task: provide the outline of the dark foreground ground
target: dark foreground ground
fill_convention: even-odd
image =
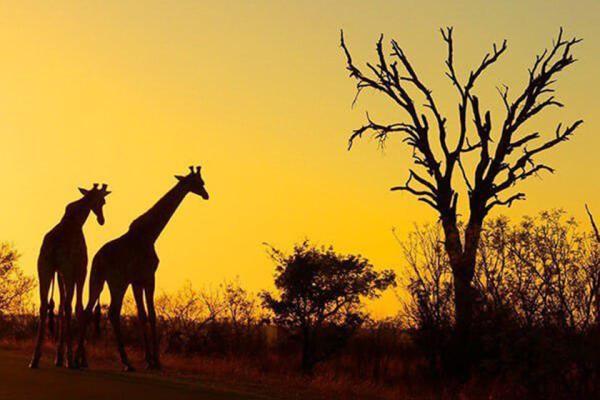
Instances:
[[[15,351],[0,350],[0,399],[63,400],[77,399],[86,400],[124,399],[129,400],[181,399],[210,400],[269,399],[281,398],[262,394],[257,394],[237,388],[219,387],[213,383],[192,382],[148,373],[124,373],[107,369],[96,369],[88,371],[76,371],[54,367],[49,359],[43,360],[40,369],[32,370],[27,367],[28,360],[26,356]]]

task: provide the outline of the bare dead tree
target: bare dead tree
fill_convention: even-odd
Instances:
[[[538,155],[570,139],[583,121],[579,120],[569,125],[559,124],[553,136],[526,131],[525,124],[548,108],[564,106],[553,95],[553,85],[559,73],[575,62],[572,49],[581,39],[564,39],[562,28],[551,47],[537,55],[529,71],[526,85],[514,98],[510,98],[508,87],[499,90],[507,114],[493,128],[490,110],[484,110],[475,91],[476,84],[486,71],[497,62],[507,49],[506,41],[494,46],[464,80],[460,79],[454,67],[454,50],[453,29],[449,27],[440,31],[447,46],[446,74],[458,94],[458,130],[449,133],[446,118],[439,109],[431,91],[420,78],[405,52],[395,39],[390,41],[391,55],[384,50],[383,34],[376,43],[377,63],[367,63],[364,71],[355,64],[342,35],[341,46],[344,52],[350,77],[357,81],[357,97],[363,90],[368,89],[384,94],[407,116],[405,120],[388,124],[375,122],[368,114],[366,124],[354,131],[349,139],[349,147],[365,133],[370,132],[382,143],[392,134],[401,134],[405,143],[412,148],[414,167],[409,169],[408,179],[404,185],[392,187],[392,191],[407,191],[434,209],[439,215],[444,233],[444,245],[450,261],[454,278],[455,316],[458,339],[467,345],[472,319],[474,296],[472,283],[478,246],[484,220],[491,210],[498,206],[511,206],[514,202],[526,198],[524,193],[511,191],[516,184],[543,171],[554,172],[551,167],[536,160]],[[467,189],[468,213],[463,238],[458,227],[458,179],[462,179]],[[478,155],[475,165],[470,172],[463,161],[468,154]],[[420,98],[424,98],[425,104],[420,106]]]

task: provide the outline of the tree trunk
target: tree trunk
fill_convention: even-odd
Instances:
[[[474,306],[474,289],[472,288],[471,279],[467,271],[475,265],[462,264],[453,267],[455,320],[455,330],[450,351],[452,372],[455,377],[464,382],[468,380],[473,359],[474,342],[472,332],[472,326]]]
[[[474,297],[473,294],[474,291],[471,284],[471,280],[466,277],[461,271],[458,271],[453,274],[454,278],[454,292],[455,314],[455,319],[456,329],[459,337],[467,339],[468,338],[472,323]]]
[[[469,372],[473,359],[474,342],[472,332],[472,325],[475,300],[475,290],[472,285],[476,264],[476,258],[482,227],[482,217],[472,216],[465,230],[464,246],[462,245],[459,230],[455,222],[451,221],[443,222],[445,234],[445,244],[453,274],[454,286],[455,333],[452,357],[455,365],[453,370],[462,381],[469,378]]]
[[[477,255],[482,228],[482,218],[474,216],[470,220],[465,231],[465,241],[463,254],[458,263],[452,265],[455,293],[455,311],[456,325],[459,336],[464,334],[468,338],[471,327],[473,317],[475,298],[475,290],[472,285],[476,267]]]
[[[301,369],[303,374],[307,375],[311,375],[313,371],[315,363],[314,347],[312,343],[311,333],[309,328],[304,328],[302,331],[302,350]]]

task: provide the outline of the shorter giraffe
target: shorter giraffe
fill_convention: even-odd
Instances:
[[[48,294],[51,283],[57,275],[60,298],[60,334],[55,363],[58,367],[63,365],[63,354],[65,342],[67,347],[67,367],[73,367],[71,328],[72,299],[76,288],[77,293],[76,306],[77,317],[81,318],[83,311],[82,295],[87,271],[87,249],[83,230],[83,226],[91,211],[95,214],[100,225],[104,225],[103,207],[105,203],[105,198],[109,193],[106,183],[99,189],[98,184],[94,184],[93,188],[89,190],[80,188],[82,198],[67,205],[65,213],[60,222],[49,232],[44,237],[38,260],[39,289],[40,297],[40,316],[37,340],[30,368],[38,368],[45,331],[46,319],[48,312]]]
[[[149,369],[160,369],[158,337],[156,330],[156,316],[154,304],[155,272],[158,267],[159,260],[154,247],[156,241],[178,207],[188,193],[193,193],[208,201],[209,196],[204,186],[199,167],[190,167],[190,173],[185,176],[176,176],[178,182],[152,208],[132,222],[128,230],[125,234],[103,246],[94,257],[90,276],[89,297],[83,318],[76,358],[76,363],[85,368],[87,364],[84,346],[86,327],[91,318],[94,307],[106,281],[110,290],[111,300],[109,311],[109,318],[113,326],[121,360],[126,372],[134,370],[128,359],[124,348],[120,324],[120,313],[124,296],[129,286],[132,285],[144,344],[146,362]],[[150,332],[148,333],[148,321],[150,326]]]

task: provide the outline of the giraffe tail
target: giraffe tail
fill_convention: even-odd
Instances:
[[[94,309],[93,316],[93,323],[95,335],[100,338],[101,332],[101,305],[99,299]]]
[[[56,325],[55,320],[55,304],[53,296],[54,292],[54,288],[55,276],[53,275],[51,283],[51,290],[50,299],[48,303],[48,330],[51,336],[54,337],[56,333],[55,330]]]

